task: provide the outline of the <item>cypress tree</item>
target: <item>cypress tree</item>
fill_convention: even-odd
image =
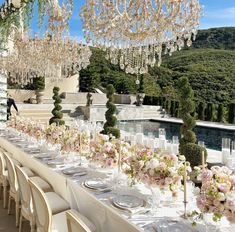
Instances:
[[[173,100],[171,101],[170,114],[173,118],[174,117],[175,111],[175,101]]]
[[[114,103],[114,94],[115,90],[112,84],[109,84],[106,89],[107,89],[107,93],[106,95],[108,99],[107,103],[106,104],[107,110],[105,114],[106,121],[104,125],[104,130],[101,132],[104,134],[111,134],[117,138],[121,137],[120,136],[120,131],[119,129],[115,127],[117,122],[117,119],[115,115],[114,115],[116,112],[116,107]]]
[[[229,104],[228,115],[228,123],[233,124],[235,124],[235,103],[231,103]]]
[[[225,113],[223,104],[219,104],[217,112],[217,122],[224,122],[224,115]]]
[[[204,102],[200,102],[198,106],[198,119],[204,121],[205,119],[205,103]]]
[[[65,123],[63,119],[62,120],[63,116],[63,113],[61,112],[62,108],[60,104],[62,101],[59,95],[59,89],[60,91],[59,87],[54,87],[53,90],[54,96],[53,94],[54,106],[54,110],[53,108],[52,113],[54,116],[49,120],[49,124],[56,123],[56,125],[64,125]]]
[[[213,121],[214,119],[214,117],[215,107],[213,103],[208,103],[207,106],[207,113],[206,120],[209,121]]]

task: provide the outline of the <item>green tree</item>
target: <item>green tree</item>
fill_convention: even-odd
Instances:
[[[187,160],[191,163],[192,166],[200,164],[201,160],[201,150],[202,148],[196,144],[195,145],[196,140],[196,136],[193,130],[196,124],[195,119],[190,114],[194,111],[195,107],[193,99],[193,91],[191,87],[187,78],[183,77],[179,79],[177,83],[179,99],[179,113],[182,120],[183,120],[183,124],[180,129],[181,135],[179,150],[180,148],[180,154],[185,156]]]
[[[59,89],[60,91],[59,87],[54,87],[53,90],[54,96],[53,94],[54,105],[54,109],[52,111],[53,117],[49,120],[49,124],[55,123],[57,125],[64,125],[65,123],[63,119],[62,120],[63,116],[63,113],[61,112],[62,108],[60,104],[62,101],[59,95]]]
[[[205,119],[205,110],[206,104],[204,102],[200,102],[198,106],[198,119],[204,121]]]
[[[231,103],[229,104],[228,115],[228,122],[231,124],[235,124],[235,103]]]
[[[121,137],[120,136],[120,130],[117,128],[116,127],[117,119],[115,115],[114,115],[116,112],[116,107],[114,103],[114,94],[115,90],[113,86],[111,84],[107,86],[107,92],[106,97],[107,95],[108,100],[106,104],[107,110],[105,114],[106,121],[104,125],[104,129],[102,132],[102,133],[107,134],[111,134],[117,138]]]
[[[224,122],[225,111],[224,108],[223,104],[219,104],[217,112],[217,122]]]
[[[212,103],[208,103],[207,106],[207,111],[206,109],[207,114],[206,119],[208,121],[213,121],[214,120],[215,108],[214,104]]]

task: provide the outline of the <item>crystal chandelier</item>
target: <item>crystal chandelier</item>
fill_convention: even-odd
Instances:
[[[8,72],[11,82],[21,85],[25,85],[32,82],[33,78],[39,76],[48,77],[53,80],[68,77],[79,72],[83,68],[88,67],[91,52],[88,46],[80,43],[76,40],[64,35],[65,28],[67,27],[71,11],[67,9],[70,7],[66,4],[62,4],[61,8],[56,0],[51,3],[51,6],[48,11],[48,27],[44,37],[40,38],[39,36],[30,37],[27,32],[23,32],[15,31],[13,38],[14,46],[13,52],[0,60],[0,68]]]
[[[111,60],[112,64],[119,64],[120,68],[131,74],[142,74],[148,72],[148,66],[154,66],[156,63],[161,64],[162,53],[171,55],[174,52],[181,49],[185,45],[190,46],[197,33],[197,29],[199,25],[199,21],[201,14],[201,7],[198,0],[106,0],[102,1],[98,0],[86,0],[85,4],[82,8],[80,14],[83,21],[83,29],[86,41],[96,46],[104,48],[107,52],[106,58]]]

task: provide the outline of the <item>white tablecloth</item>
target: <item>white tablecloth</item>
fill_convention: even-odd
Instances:
[[[131,214],[122,210],[117,209],[112,206],[110,199],[116,194],[115,191],[108,193],[98,193],[88,189],[83,186],[83,181],[91,176],[98,176],[94,173],[79,178],[73,179],[65,175],[59,170],[55,170],[39,160],[35,158],[28,152],[26,152],[21,148],[17,146],[17,142],[9,141],[6,138],[0,137],[0,146],[9,152],[12,153],[13,157],[26,166],[32,169],[32,170],[51,184],[54,190],[70,203],[71,208],[78,210],[80,212],[93,222],[97,229],[96,232],[137,232],[144,231],[148,232],[157,231],[150,225],[159,220],[159,218],[166,217],[176,218],[179,217],[179,210],[182,210],[182,204],[179,204],[179,207],[175,206],[170,207],[160,208],[154,216],[151,214]],[[229,227],[218,228],[209,230],[207,232],[235,232],[235,224]],[[149,190],[140,185],[138,193],[147,199],[149,195]],[[199,226],[194,230],[197,231],[204,232],[204,228]],[[180,232],[188,232],[188,230],[186,229]],[[120,188],[119,191],[125,189]]]

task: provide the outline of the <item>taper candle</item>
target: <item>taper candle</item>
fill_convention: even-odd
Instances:
[[[205,169],[205,158],[204,149],[202,152],[202,169]]]
[[[188,202],[187,201],[187,167],[186,162],[185,160],[184,167],[184,203]]]

